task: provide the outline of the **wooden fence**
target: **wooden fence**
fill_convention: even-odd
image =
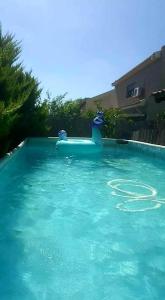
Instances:
[[[165,145],[165,123],[163,127],[162,124],[159,126],[155,126],[155,128],[142,128],[138,130],[132,132],[132,134],[131,139],[139,141],[145,142],[162,145]]]

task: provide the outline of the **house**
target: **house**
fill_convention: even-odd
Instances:
[[[112,84],[115,88],[118,106],[127,113],[132,116],[137,117],[143,117],[149,120],[153,120],[160,111],[165,110],[165,61],[165,46],[163,46],[160,51],[154,53],[145,60],[139,64],[116,81]]]
[[[96,111],[100,107],[106,109],[113,107],[117,107],[121,109],[131,116],[131,117],[150,120],[154,119],[158,113],[165,109],[165,46],[163,46],[160,51],[154,53],[142,62],[129,71],[116,81],[112,83],[114,89],[105,93],[98,95],[94,97],[85,99],[84,109]]]
[[[100,108],[101,109],[107,109],[111,107],[118,107],[116,93],[115,89],[112,90],[107,92],[99,95],[95,96],[94,97],[85,99],[85,104],[84,109],[87,110],[96,111]]]

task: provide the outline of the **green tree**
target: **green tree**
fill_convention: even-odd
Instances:
[[[40,97],[41,91],[37,79],[33,77],[31,72],[26,72],[19,60],[21,52],[21,47],[19,42],[15,39],[14,35],[8,33],[3,35],[0,25],[0,142],[1,146],[0,151],[0,156],[18,143],[22,139],[29,135],[33,135],[33,131],[36,135],[37,127],[39,130],[39,134],[45,132],[46,116],[48,112],[45,108],[45,104],[41,103]]]
[[[69,100],[65,101],[66,93],[64,94],[51,99],[50,95],[48,95],[49,111],[49,128],[51,128],[50,132],[49,132],[51,136],[57,135],[59,130],[61,129],[65,129],[68,133],[68,135],[73,136],[82,136],[83,132],[86,127],[86,122],[84,117],[82,113],[84,104],[84,100],[83,99]]]

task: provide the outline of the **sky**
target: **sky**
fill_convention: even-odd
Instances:
[[[4,32],[14,33],[17,40],[22,41],[22,54],[21,59],[26,70],[31,70],[41,83],[39,84],[43,89],[43,98],[46,91],[49,91],[52,97],[67,92],[67,98],[72,99],[90,97],[100,94],[112,89],[112,82],[116,80],[155,51],[159,50],[165,43],[165,19],[164,15],[165,7],[165,0],[50,0],[0,0],[0,21]]]

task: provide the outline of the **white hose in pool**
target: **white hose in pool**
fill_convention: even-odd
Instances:
[[[128,199],[118,204],[117,203],[116,208],[122,211],[129,212],[143,212],[149,210],[157,209],[161,207],[163,203],[164,205],[165,203],[165,199],[154,199],[157,195],[157,190],[149,185],[132,180],[120,179],[115,179],[113,180],[112,180],[107,183],[112,189],[112,195],[118,196],[121,197],[126,198]],[[137,187],[140,189],[146,190],[146,194],[137,192],[139,193],[129,191],[122,188],[123,185]],[[141,204],[143,200],[145,204],[148,202],[148,206],[144,208],[135,208],[127,207],[128,204],[137,203],[139,200]],[[154,204],[151,207],[150,204]]]

